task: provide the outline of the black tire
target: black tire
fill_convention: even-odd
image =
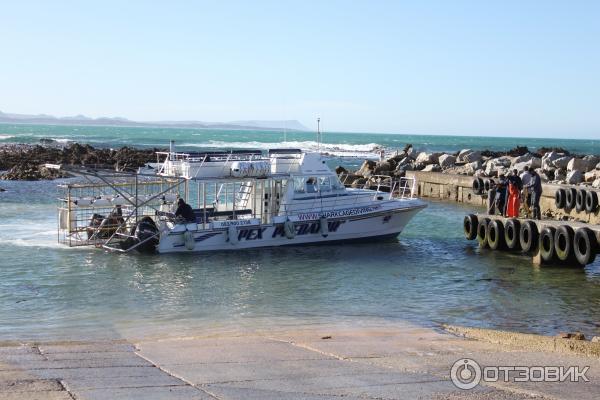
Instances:
[[[490,221],[487,217],[483,219],[478,221],[477,236],[479,247],[484,248],[488,246],[487,239],[487,225],[488,225]]]
[[[490,181],[491,180],[487,179],[485,180],[484,181],[484,189],[486,192],[490,190]]]
[[[587,213],[594,213],[596,210],[598,206],[598,193],[594,191],[588,191],[586,195],[585,208]]]
[[[577,212],[581,212],[585,210],[586,198],[587,193],[585,189],[580,189],[577,191],[576,198],[576,210]]]
[[[555,204],[556,208],[561,209],[565,208],[566,200],[566,191],[563,189],[557,189],[555,193]]]
[[[577,190],[574,188],[568,188],[567,190],[566,188],[565,205],[565,209],[571,210],[575,208],[576,202]]]
[[[541,258],[545,262],[552,262],[555,258],[555,250],[554,241],[556,229],[547,225],[540,233],[539,238],[539,250]]]
[[[574,232],[570,226],[566,225],[561,225],[555,232],[554,242],[554,246],[556,257],[561,261],[573,261],[575,257],[574,256],[573,246]]]
[[[578,263],[583,266],[593,263],[596,257],[596,253],[598,252],[598,243],[594,232],[588,228],[580,228],[575,231],[573,244],[574,254]]]
[[[473,214],[468,214],[470,215],[465,216],[463,223],[464,232],[466,239],[470,240],[474,240],[477,236],[477,231],[478,221],[477,216]]]
[[[520,221],[517,219],[508,219],[504,225],[504,238],[507,248],[511,250],[518,250],[521,248],[520,241]]]
[[[538,238],[539,234],[538,232],[537,225],[532,221],[524,221],[521,225],[519,236],[519,240],[521,248],[523,252],[532,252],[536,250],[538,242]]]
[[[484,188],[484,184],[483,179],[479,178],[475,178],[473,181],[472,186],[473,191],[476,195],[480,195],[483,194]]]
[[[492,250],[500,250],[505,247],[504,238],[504,226],[501,220],[493,220],[488,224],[486,233],[488,245]]]

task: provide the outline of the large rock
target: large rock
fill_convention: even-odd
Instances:
[[[583,174],[578,170],[574,170],[567,173],[566,182],[567,184],[571,184],[575,185],[581,183],[583,180]]]
[[[455,156],[448,154],[443,154],[438,159],[440,167],[445,169],[454,166],[455,163],[457,158]]]
[[[554,174],[554,180],[562,181],[566,181],[567,177],[567,171],[564,169],[560,168],[553,170]]]
[[[600,178],[600,171],[596,170],[592,170],[594,171],[586,172],[584,175],[584,181],[588,183],[592,183],[593,182],[597,179]]]
[[[566,168],[568,172],[575,170],[577,170],[585,172],[587,164],[583,159],[576,158],[572,158],[568,163]]]
[[[371,160],[365,160],[359,169],[355,174],[360,175],[364,177],[370,177],[373,173],[374,170],[376,166],[376,162]]]
[[[511,167],[512,169],[516,169],[519,171],[523,171],[525,166],[527,166],[533,169],[541,168],[542,164],[542,163],[541,159],[537,157],[532,156],[530,157],[516,157],[513,161],[513,163]],[[523,161],[517,161],[519,160],[525,160]]]
[[[499,176],[499,174],[504,173],[508,170],[512,163],[512,157],[503,156],[503,157],[494,158],[487,161],[485,171],[488,176]]]
[[[533,158],[533,155],[530,153],[526,153],[526,154],[519,156],[515,157],[513,161],[513,165],[515,164],[528,162],[529,161]]]
[[[362,187],[366,184],[367,180],[367,178],[360,178],[355,180],[351,183],[351,187],[353,188],[357,188]]]
[[[391,173],[394,169],[395,165],[394,165],[389,161],[382,161],[377,163],[376,167],[374,169],[374,174],[387,175],[391,174]]]
[[[432,153],[420,152],[415,161],[418,164],[429,165],[438,163],[438,156],[434,153]]]
[[[552,165],[557,168],[567,168],[567,167],[573,158],[573,157],[568,156],[564,156],[556,159],[552,162]]]
[[[480,151],[476,151],[469,149],[464,149],[459,152],[459,154],[457,158],[457,162],[466,163],[471,163],[477,161],[481,161],[482,155]]]
[[[585,172],[588,172],[595,169],[599,169],[597,168],[600,164],[600,157],[595,155],[588,155],[582,158],[586,162],[586,167]]]
[[[421,171],[426,172],[440,172],[441,170],[441,169],[440,165],[436,164],[429,164]]]
[[[350,172],[347,169],[342,166],[337,166],[335,169],[335,171],[337,175],[343,174],[347,174]]]
[[[530,161],[529,160],[530,165],[529,166],[534,169],[539,168],[542,166],[542,162],[541,158],[537,157],[532,157]]]
[[[565,156],[563,155],[565,154],[551,151],[546,153],[542,156],[540,169],[541,168],[544,170],[548,170],[554,167],[553,162],[558,159]]]

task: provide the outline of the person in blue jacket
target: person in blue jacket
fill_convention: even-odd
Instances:
[[[541,218],[540,201],[542,193],[542,185],[540,176],[534,169],[530,169],[531,180],[526,186],[531,196],[530,204],[532,209],[533,218],[540,220]]]

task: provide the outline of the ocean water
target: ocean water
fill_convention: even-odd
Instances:
[[[600,261],[585,268],[533,267],[529,259],[519,255],[481,250],[462,236],[462,217],[475,210],[469,206],[433,202],[412,221],[397,243],[368,243],[350,246],[336,245],[279,248],[204,254],[163,255],[114,254],[95,249],[67,248],[57,244],[55,199],[57,182],[0,182],[6,192],[0,193],[0,340],[40,340],[124,338],[160,335],[182,335],[241,328],[260,329],[299,324],[356,323],[362,321],[410,321],[427,326],[449,323],[549,334],[565,331],[581,330],[588,335],[600,335]],[[198,132],[179,130],[148,134],[146,129],[134,132],[126,128],[120,140],[117,128],[91,128],[93,134],[76,137],[71,128],[22,126],[8,127],[0,125],[0,134],[34,142],[46,137],[108,144],[112,146],[142,142],[149,146],[165,146],[167,138],[177,134],[179,142],[197,146],[224,142],[242,144],[247,140],[252,147],[282,134],[271,132],[199,132],[207,136],[192,137]],[[421,136],[412,138],[375,135],[338,134],[328,145],[358,152],[374,144],[392,148],[395,140],[401,148],[406,141],[428,149],[443,149],[492,147],[469,138],[445,139],[433,144]],[[311,142],[309,133],[295,133],[298,143]],[[561,145],[577,151],[578,141],[564,141]],[[505,142],[508,148],[530,142]],[[352,163],[353,156],[339,160]],[[107,132],[103,142],[101,131]]]
[[[184,129],[60,126],[14,125],[0,124],[0,143],[39,143],[40,139],[52,139],[64,143],[75,141],[102,147],[117,147],[125,145],[143,147],[168,147],[170,140],[175,140],[178,149],[182,150],[247,148],[256,149],[266,149],[278,147],[297,148],[308,150],[317,150],[317,144],[315,132],[283,131]],[[413,135],[357,133],[323,132],[321,150],[346,158],[378,158],[378,149],[383,148],[390,152],[401,149],[407,144],[413,144],[417,151],[445,151],[452,152],[467,148],[500,151],[511,149],[518,145],[527,146],[531,150],[551,146],[564,148],[575,153],[600,155],[600,140],[525,138],[427,135]]]

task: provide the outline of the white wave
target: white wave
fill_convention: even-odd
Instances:
[[[58,143],[64,143],[62,144],[70,143],[74,141],[73,139],[63,138],[48,137],[46,136],[36,135],[36,137],[38,137],[41,139],[51,140]]]
[[[282,148],[297,148],[306,151],[319,151],[319,144],[315,141],[299,141],[277,142],[260,142],[256,141],[240,142],[231,142],[211,140],[203,143],[182,143],[181,146],[187,147],[210,148],[227,148],[250,149],[264,150]],[[382,146],[376,143],[360,144],[320,143],[320,151],[337,157],[360,157],[375,158],[379,157],[378,153]]]
[[[9,139],[14,137],[15,136],[11,135],[0,134],[0,140],[4,140]]]

